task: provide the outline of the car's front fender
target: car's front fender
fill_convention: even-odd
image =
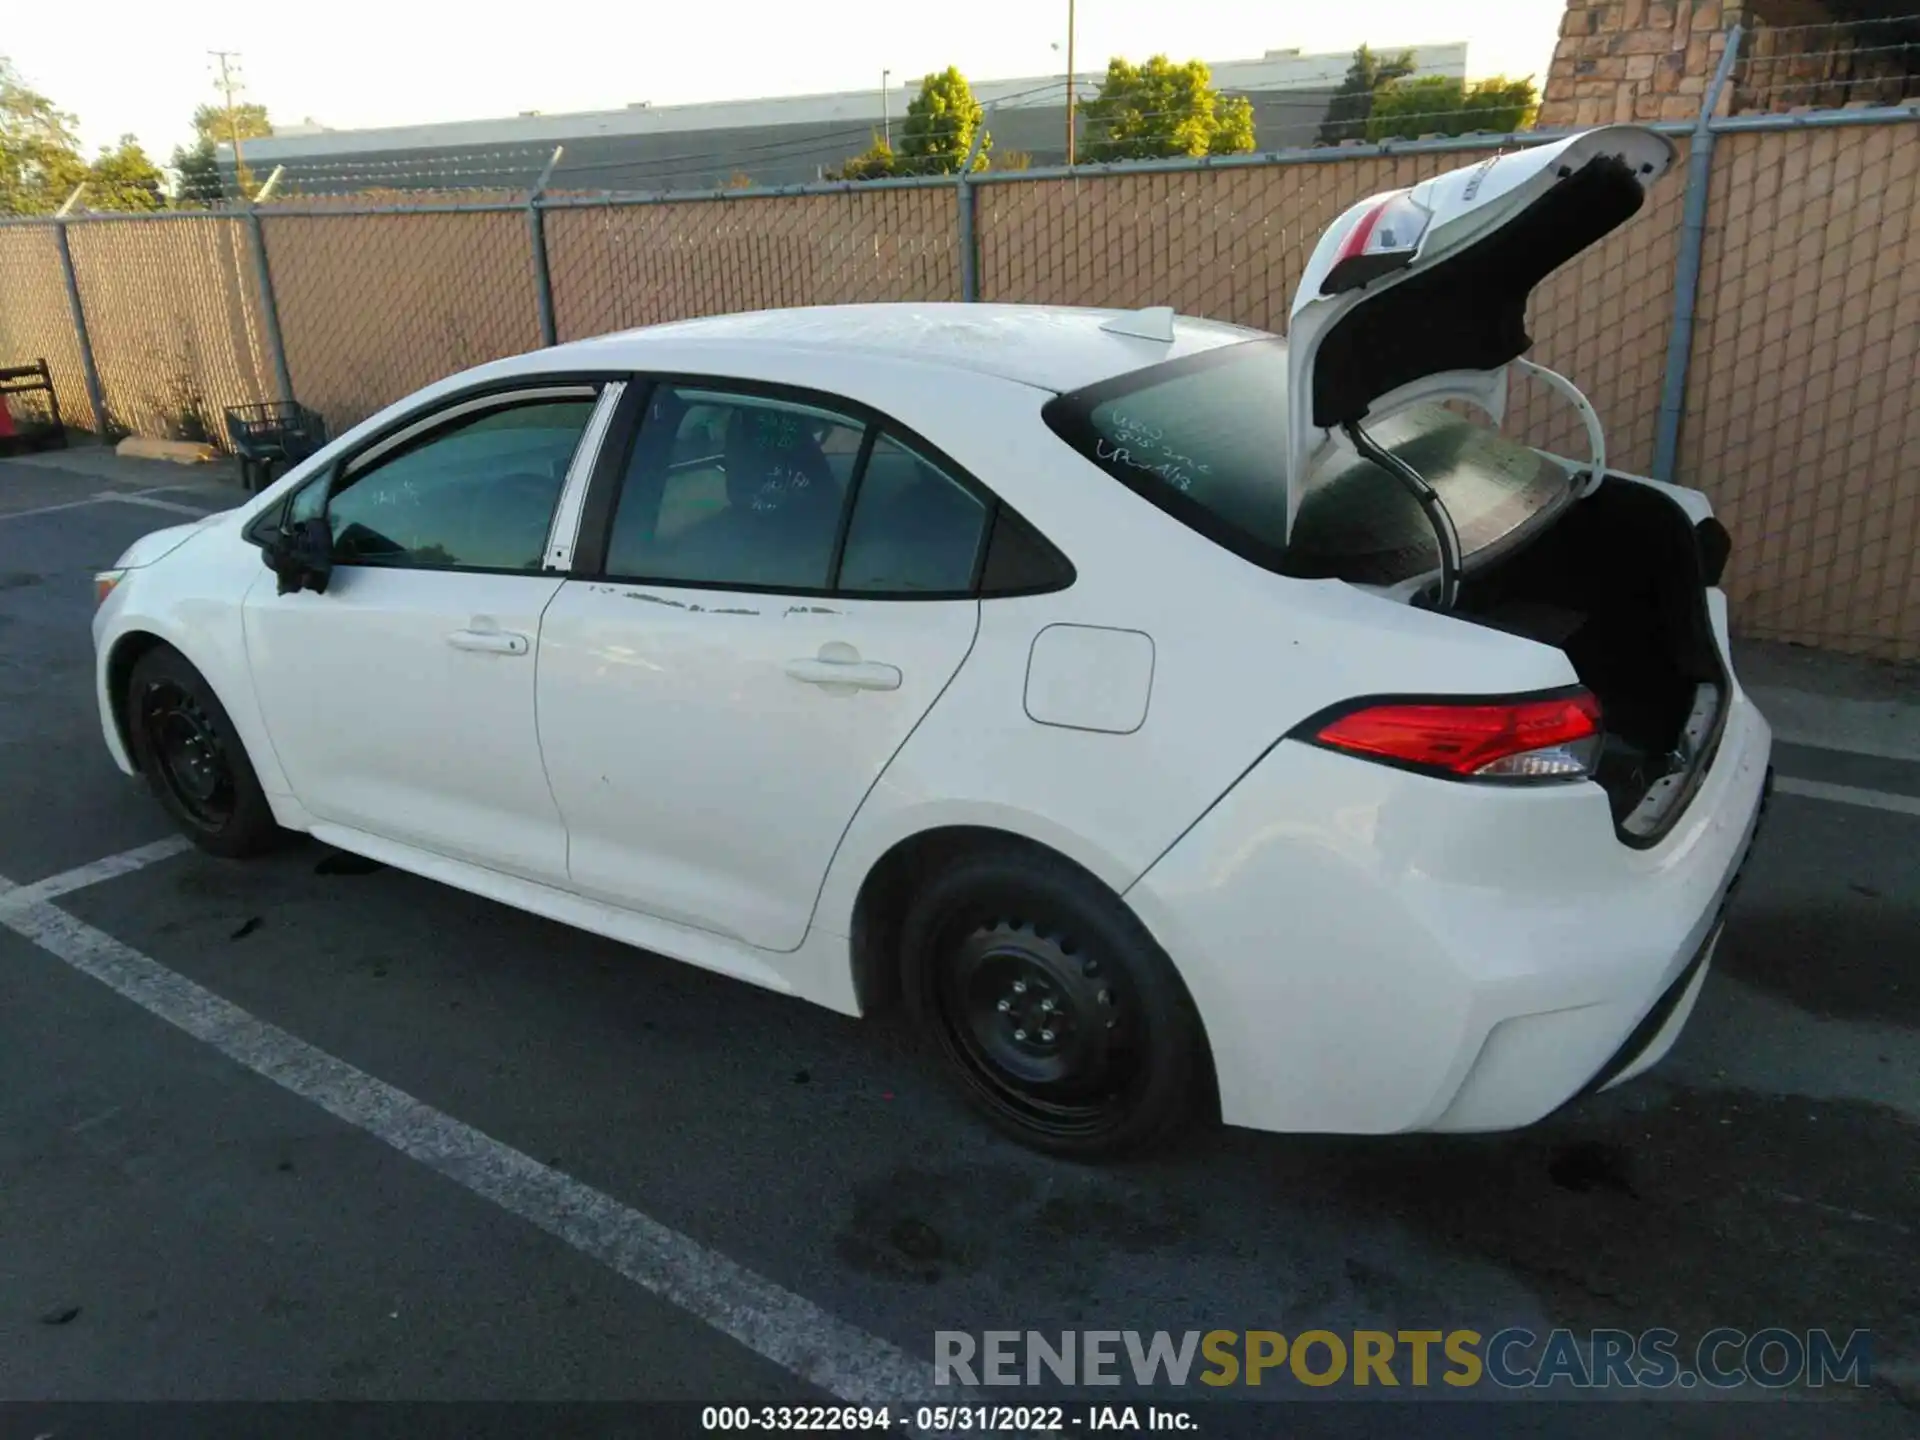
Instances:
[[[257,549],[239,537],[237,520],[200,529],[151,563],[129,570],[96,612],[93,622],[96,695],[105,743],[116,764],[127,774],[136,773],[115,692],[128,667],[128,649],[157,641],[178,650],[207,681],[231,719],[262,786],[278,813],[291,795],[258,706],[246,649],[242,607],[253,585],[271,580]]]

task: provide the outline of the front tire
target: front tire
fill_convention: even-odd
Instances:
[[[129,677],[124,710],[135,761],[159,801],[180,828],[200,848],[225,858],[243,858],[270,851],[283,837],[236,729],[207,682],[186,658],[169,646],[157,645],[138,658]]]
[[[1154,1148],[1192,1120],[1207,1089],[1208,1062],[1202,1025],[1173,964],[1122,902],[1094,879],[1048,851],[1013,846],[964,856],[936,874],[914,899],[902,926],[903,990],[916,1024],[974,1107],[1009,1135],[1036,1149],[1073,1159],[1100,1159]]]

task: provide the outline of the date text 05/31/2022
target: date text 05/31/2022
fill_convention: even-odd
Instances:
[[[907,1432],[953,1433],[970,1431],[996,1435],[1118,1431],[1175,1433],[1199,1429],[1193,1417],[1183,1408],[1154,1405],[964,1405],[944,1404],[891,1407],[834,1405],[710,1406],[702,1408],[701,1428],[706,1431],[754,1431],[883,1432],[898,1428]]]

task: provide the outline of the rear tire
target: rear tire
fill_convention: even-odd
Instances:
[[[203,677],[177,650],[159,644],[138,658],[129,677],[124,712],[135,761],[154,793],[182,831],[200,848],[225,858],[245,858],[271,850],[284,838],[232,721]]]
[[[1008,1135],[1035,1149],[1076,1160],[1102,1159],[1154,1148],[1194,1120],[1208,1087],[1208,1051],[1198,1015],[1171,961],[1121,901],[1091,877],[1048,851],[1011,846],[965,855],[934,875],[912,900],[902,928],[903,989],[914,1022],[969,1102]]]

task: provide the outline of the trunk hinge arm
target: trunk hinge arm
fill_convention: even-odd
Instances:
[[[1433,530],[1440,558],[1440,590],[1436,609],[1444,612],[1452,610],[1456,604],[1462,573],[1462,559],[1460,539],[1451,515],[1438,493],[1422,475],[1398,456],[1377,444],[1356,421],[1347,421],[1340,427],[1358,453],[1399,480],[1420,505]]]
[[[1607,462],[1604,429],[1597,412],[1584,393],[1567,378],[1546,367],[1517,357],[1512,364],[1523,372],[1536,378],[1572,404],[1581,417],[1588,439],[1591,457],[1589,474],[1575,492],[1576,498],[1585,499],[1598,489],[1606,474]]]

